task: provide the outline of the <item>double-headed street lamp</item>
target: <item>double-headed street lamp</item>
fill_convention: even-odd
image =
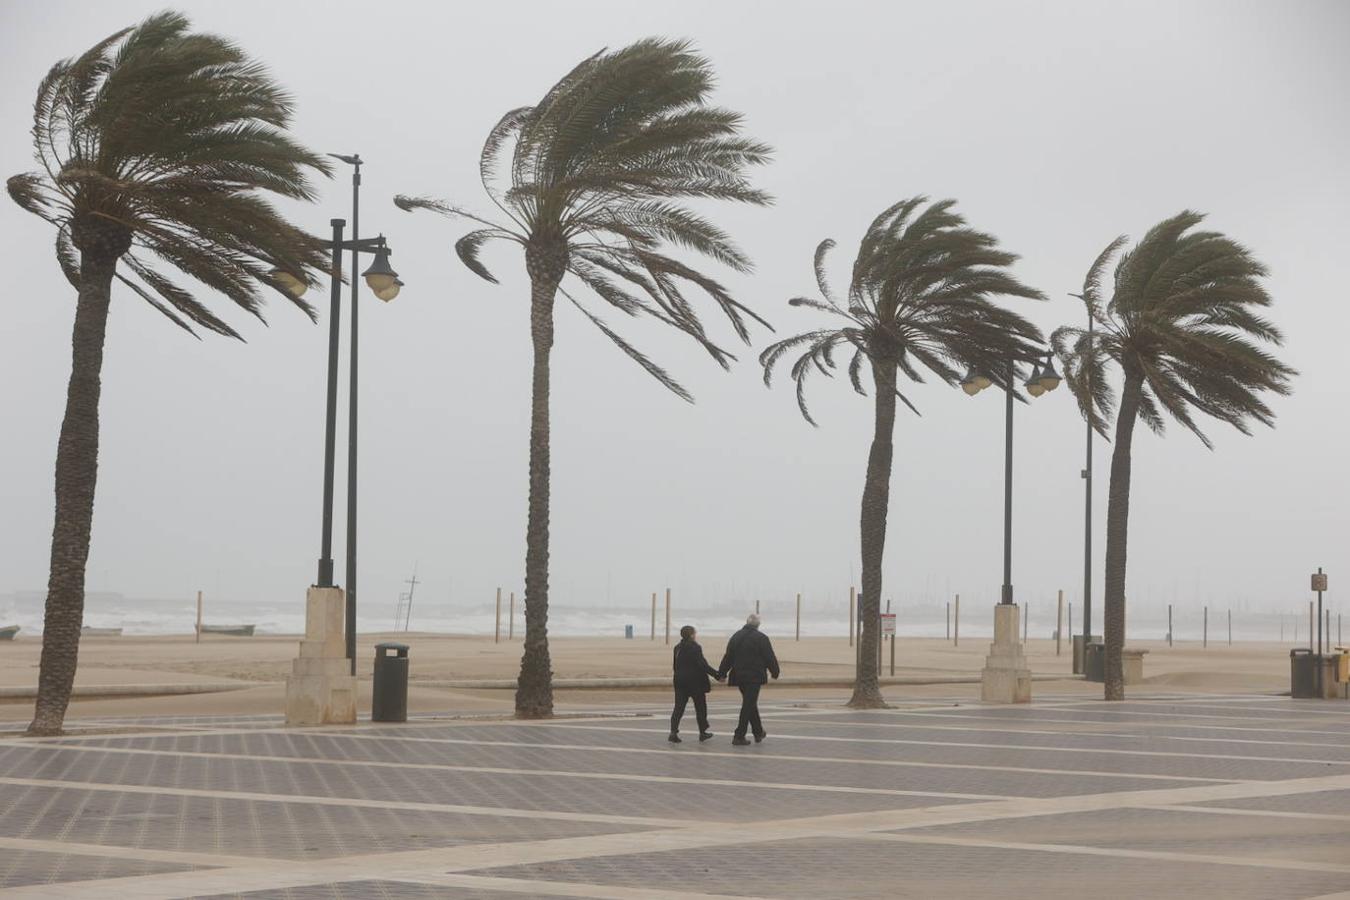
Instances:
[[[1016,360],[1008,358],[1005,384],[1006,402],[1004,516],[1003,586],[1000,604],[1013,604],[1013,587],[1011,581],[1012,468],[1013,462],[1013,421],[1015,372]],[[1039,355],[1033,359],[1033,370],[1024,385],[1027,391],[1033,398],[1054,390],[1060,385],[1061,378],[1054,368],[1051,351],[1045,351],[1043,367]],[[961,382],[965,394],[973,396],[994,382],[985,374],[971,370]]]
[[[358,237],[360,173],[360,155],[329,154],[353,166],[353,195],[352,238],[344,240],[345,219],[332,219],[330,287],[330,312],[321,547],[317,587],[333,587],[332,531],[340,305],[342,278],[341,256],[344,251],[351,250],[353,273],[357,270],[359,253],[374,253],[374,261],[361,275],[377,298],[386,302],[393,300],[404,285],[389,262],[390,251],[384,236],[362,239]],[[358,284],[353,277],[352,293],[349,368],[347,543],[345,606],[346,654],[355,675],[357,523],[358,305]],[[275,283],[297,299],[307,291],[307,284],[292,273],[273,269],[272,276]]]

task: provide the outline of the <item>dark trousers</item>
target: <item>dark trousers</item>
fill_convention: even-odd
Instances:
[[[694,704],[697,722],[701,733],[708,732],[710,728],[708,717],[706,694],[701,692],[690,693],[676,686],[675,691],[675,704],[671,719],[671,734],[678,733],[679,725],[686,708],[687,701],[692,699]]]
[[[743,698],[738,725],[735,731],[735,736],[745,738],[748,726],[753,734],[761,736],[764,732],[757,706],[757,701],[762,685],[758,683],[745,683],[737,685]]]

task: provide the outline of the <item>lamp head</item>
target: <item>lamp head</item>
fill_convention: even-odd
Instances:
[[[973,396],[983,389],[983,385],[979,384],[982,376],[977,375],[973,369],[970,369],[961,381],[962,390],[969,396]]]
[[[382,290],[378,290],[374,292],[377,298],[385,302],[392,301],[400,292],[403,282],[396,277],[393,284],[389,287]]]
[[[1035,364],[1031,373],[1024,385],[1027,391],[1033,398],[1041,396],[1045,390],[1040,381],[1042,373],[1039,364]]]
[[[1041,372],[1039,383],[1044,391],[1053,391],[1058,387],[1062,380],[1060,376],[1053,367],[1052,357],[1048,356],[1045,366]]]
[[[378,296],[394,287],[397,280],[397,272],[390,266],[388,258],[390,254],[388,247],[382,244],[375,252],[375,257],[372,263],[362,274],[371,290]]]
[[[273,284],[292,297],[298,299],[309,289],[306,282],[289,272],[279,268],[273,268],[269,273]]]

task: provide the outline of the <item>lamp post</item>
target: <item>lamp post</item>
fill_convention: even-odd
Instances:
[[[1018,621],[1019,611],[1015,604],[1011,572],[1013,426],[1013,408],[1017,359],[1010,356],[1007,361],[1004,383],[1006,398],[1003,569],[1003,582],[1000,602],[994,608],[994,639],[981,676],[981,699],[985,702],[1010,703],[1029,702],[1031,698],[1031,675],[1019,635]],[[1053,366],[1051,353],[1046,351],[1042,367],[1040,353],[1031,358],[1032,371],[1024,386],[1033,399],[1059,386],[1060,378]],[[971,370],[962,381],[962,389],[971,397],[994,382],[987,375]]]
[[[1081,475],[1085,482],[1084,557],[1083,586],[1083,648],[1091,641],[1092,549],[1092,473],[1093,428],[1090,420],[1086,423],[1085,456],[1085,467],[1082,471]],[[1089,307],[1087,337],[1089,354],[1091,354],[1095,321]],[[1085,368],[1084,376],[1087,380],[1087,391],[1091,393],[1091,366]],[[1069,294],[1087,303],[1083,294]]]
[[[359,253],[374,253],[374,261],[362,274],[369,288],[382,301],[389,302],[397,296],[403,284],[389,263],[390,250],[384,237],[361,239],[357,234],[361,161],[359,155],[329,154],[353,166],[353,230],[351,239],[344,239],[345,219],[331,219],[330,320],[328,358],[321,539],[321,553],[318,563],[317,587],[333,587],[332,531],[339,335],[342,276],[341,258],[344,251],[352,252],[352,272],[357,272]],[[356,516],[358,341],[358,285],[353,277],[352,293],[349,398],[347,536],[345,611],[346,653],[351,671],[355,675],[356,602]],[[298,299],[308,287],[302,279],[282,270],[272,270],[272,278],[281,288]]]

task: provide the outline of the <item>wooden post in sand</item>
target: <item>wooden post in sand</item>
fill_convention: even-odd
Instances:
[[[800,641],[801,604],[801,594],[797,592],[796,599],[796,641]]]
[[[951,641],[951,602],[947,600],[946,607],[946,640]]]
[[[671,614],[671,589],[667,588],[665,592],[665,644],[669,646],[670,640]]]
[[[495,622],[494,629],[494,643],[499,643],[500,639],[500,618],[501,596],[501,588],[499,587],[496,591]]]
[[[200,643],[202,630],[203,608],[203,592],[198,590],[197,595],[196,639],[196,643]]]
[[[849,592],[849,647],[854,646],[856,618],[855,607],[855,588],[851,586]]]
[[[954,646],[959,646],[959,623],[960,601],[959,593],[955,597],[953,628]]]
[[[514,592],[510,592],[508,612],[508,641],[513,640],[514,622]]]
[[[650,640],[654,642],[655,638],[657,611],[657,593],[653,592],[651,596],[651,633]]]
[[[1063,620],[1064,603],[1063,596],[1063,590],[1059,590],[1057,604],[1057,621],[1055,633],[1056,637],[1056,656],[1061,655],[1061,647]]]
[[[1207,648],[1207,631],[1208,609],[1207,605],[1203,608],[1202,641],[1202,648]]]
[[[1023,613],[1023,625],[1024,629],[1023,638],[1023,644],[1026,645],[1029,629],[1029,602],[1024,604]]]
[[[1232,620],[1231,607],[1227,612],[1227,623],[1228,641],[1228,645],[1232,646]]]

